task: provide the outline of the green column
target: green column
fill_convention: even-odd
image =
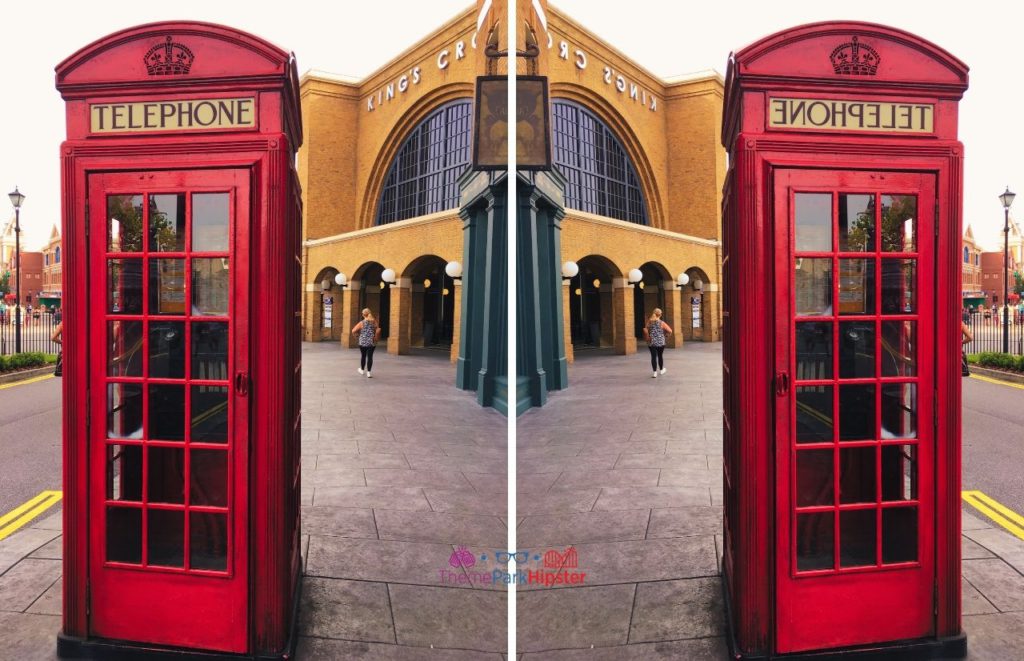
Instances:
[[[469,171],[460,179],[461,197],[460,215],[464,222],[464,241],[462,293],[461,338],[456,368],[456,386],[461,389],[475,391],[479,404],[492,407],[508,415],[507,336],[507,174]]]
[[[548,391],[566,388],[568,384],[567,369],[563,333],[564,323],[562,307],[560,231],[564,210],[563,193],[565,180],[556,171],[546,172],[519,172],[517,185],[518,209],[517,232],[517,415],[534,406],[542,406],[547,400]]]

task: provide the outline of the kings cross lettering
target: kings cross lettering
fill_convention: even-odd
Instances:
[[[785,129],[809,129],[917,133],[934,133],[934,104],[896,103],[853,100],[841,100],[771,97],[768,106],[768,124],[770,128]]]
[[[255,97],[237,98],[169,100],[129,103],[90,104],[91,133],[178,131],[183,130],[201,130],[256,127]]]

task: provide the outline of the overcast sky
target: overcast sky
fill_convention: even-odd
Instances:
[[[552,3],[658,76],[666,77],[714,68],[724,74],[728,54],[774,32],[803,23],[839,19],[874,21],[908,30],[943,47],[970,66],[970,87],[961,105],[960,139],[966,144],[964,219],[973,225],[977,238],[992,250],[1002,247],[1002,209],[996,197],[1007,187],[1024,194],[1024,138],[1015,128],[1024,107],[1017,43],[1024,20],[1024,10],[1017,5],[979,0],[956,8],[915,0],[843,4],[839,15],[834,2],[686,2],[682,0],[633,0],[627,3],[604,0],[563,0]],[[187,19],[224,23],[255,34],[297,53],[300,73],[313,68],[362,78],[471,4],[470,0],[389,0],[329,3],[291,0],[275,13],[268,4],[225,0],[168,4],[115,1],[66,5],[24,2],[6,8],[0,55],[3,88],[0,115],[6,134],[0,146],[0,186],[5,194],[18,185],[27,198],[22,210],[23,240],[28,249],[38,249],[47,239],[51,226],[59,221],[59,144],[64,136],[63,103],[54,87],[54,65],[84,45],[111,32],[137,24],[170,19]],[[0,197],[2,218],[11,210],[8,202]],[[1016,206],[1024,207],[1024,195]]]

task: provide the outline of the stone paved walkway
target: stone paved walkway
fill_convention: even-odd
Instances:
[[[721,344],[688,343],[683,349],[666,351],[667,374],[652,380],[646,351],[632,356],[604,356],[581,353],[570,371],[570,389],[552,395],[546,407],[529,411],[518,419],[518,544],[520,549],[577,548],[579,572],[586,572],[583,585],[537,589],[528,586],[517,595],[517,638],[523,661],[545,660],[728,659],[718,560],[721,553],[722,431]],[[969,637],[970,659],[1019,659],[1024,642],[1024,542],[965,511],[963,545],[964,625]]]
[[[398,357],[377,353],[373,380],[356,374],[359,353],[326,343],[303,345],[303,553],[306,563],[299,627],[298,659],[452,659],[457,660],[500,659],[507,642],[505,587],[474,582],[494,567],[493,551],[506,547],[506,417],[477,405],[472,394],[454,389],[454,370],[445,353]],[[0,542],[0,659],[55,659],[56,637],[60,627],[61,522],[59,511]],[[465,545],[474,558],[451,565],[452,554]]]

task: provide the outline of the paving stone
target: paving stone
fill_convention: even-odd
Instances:
[[[30,528],[49,530],[61,532],[63,528],[63,517],[62,508],[58,507],[45,517],[37,520],[30,524]]]
[[[429,501],[430,509],[436,512],[447,512],[496,516],[501,516],[507,513],[507,502],[505,498],[496,498],[490,495],[481,494],[471,489],[450,490],[440,489],[424,489],[425,497]]]
[[[975,587],[997,608],[1002,612],[1019,611],[1024,611],[1024,577],[1000,558],[968,560],[962,562],[962,575]]]
[[[698,507],[658,508],[651,511],[650,523],[647,530],[647,539],[683,537],[698,535],[712,535],[722,531],[722,507],[705,506]]]
[[[517,462],[520,458],[524,460],[539,459],[551,459],[563,457],[576,457],[586,446],[582,443],[572,443],[574,444],[552,445],[546,445],[538,447],[528,447],[517,450]]]
[[[523,519],[517,530],[517,542],[520,547],[549,547],[558,545],[635,540],[643,539],[648,525],[649,509],[600,512],[590,512],[528,516]]]
[[[658,486],[660,469],[634,468],[623,468],[625,469],[601,470],[568,470],[563,472],[554,485],[556,489],[575,489],[599,486],[603,487],[632,486]]]
[[[968,639],[968,659],[972,661],[1000,661],[1020,658],[1021,648],[1020,639],[1021,633],[1024,629],[1024,613],[1001,613],[997,614],[971,615],[963,616],[963,627]]]
[[[460,471],[426,470],[408,470],[384,468],[374,469],[368,468],[363,471],[366,477],[366,485],[373,486],[431,487],[446,489],[472,489],[473,485],[466,479]]]
[[[624,454],[619,457],[615,465],[615,469],[640,468],[675,469],[708,470],[707,456],[697,454],[675,454]]]
[[[61,560],[63,556],[63,539],[62,535],[58,535],[57,537],[38,549],[31,553],[28,557],[35,558]]]
[[[353,659],[363,661],[477,661],[501,661],[502,655],[496,653],[490,654],[477,651],[435,649],[375,643],[368,643],[308,637],[303,636],[299,638],[295,659],[304,660]]]
[[[431,508],[421,488],[391,487],[351,487],[317,487],[312,505],[319,507],[341,507],[372,508],[425,511]]]
[[[582,544],[576,545],[579,561],[579,570],[586,572],[586,586],[713,576],[717,574],[714,539],[710,536]]]
[[[580,457],[568,457],[546,458],[541,457],[525,458],[517,453],[517,474],[522,475],[543,473],[560,472],[567,470],[582,470],[586,469],[607,470],[614,468],[618,457],[613,454],[609,454]]]
[[[60,576],[62,569],[62,562],[53,560],[27,558],[14,565],[0,576],[0,611],[22,612],[29,608],[39,597],[43,595]]]
[[[299,631],[301,635],[373,642],[395,642],[394,628],[389,606],[387,588],[383,583],[306,577],[303,579]]]
[[[341,441],[330,441],[318,440],[316,441],[303,443],[302,452],[303,456],[317,456],[331,454],[357,454],[359,450],[357,442],[353,440]]]
[[[354,468],[334,468],[321,470],[303,470],[301,476],[303,489],[316,487],[351,486],[366,486],[363,470]]]
[[[652,431],[648,429],[638,429],[633,432],[630,438],[630,442],[660,441],[680,443],[695,442],[703,442],[707,439],[703,428],[697,429],[682,429],[674,431]]]
[[[695,487],[699,486],[713,488],[721,490],[723,482],[722,472],[705,469],[677,468],[666,468],[661,470],[657,486],[684,486]]]
[[[507,592],[471,590],[403,585],[391,585],[389,591],[398,644],[422,647],[451,648],[496,653],[507,650],[507,624],[504,615],[507,611]]]
[[[337,443],[357,443],[358,441],[369,442],[395,442],[395,437],[392,431],[385,429],[379,429],[372,431],[362,431],[357,434],[353,431],[333,431],[321,430],[319,433],[318,442],[322,444]]]
[[[1017,538],[1000,528],[983,529],[967,531],[964,535],[989,551],[1000,557],[1022,574],[1024,574],[1024,541]]]
[[[439,583],[441,570],[452,570],[449,562],[454,550],[451,544],[346,538],[311,535],[306,571],[309,576],[430,585]]]
[[[330,507],[302,507],[301,522],[303,533],[315,535],[326,535],[339,537],[378,538],[373,511],[367,508]]]
[[[711,505],[711,497],[708,489],[699,487],[632,487],[616,488],[602,488],[600,497],[594,506],[594,510],[644,509]]]
[[[61,629],[61,618],[57,616],[28,613],[14,613],[0,611],[0,648],[4,658],[21,661],[56,661],[56,638]]]
[[[442,445],[437,443],[420,443],[410,442],[400,443],[396,441],[382,441],[371,440],[357,442],[359,454],[375,454],[379,453],[386,454],[425,455],[444,456],[444,451]]]
[[[18,558],[28,555],[48,544],[53,540],[61,537],[60,530],[37,528],[23,528],[5,539],[0,540],[0,556],[6,556]]]
[[[978,517],[962,508],[961,513],[961,529],[964,531],[974,530],[990,528],[992,527],[988,522]]]
[[[344,469],[387,468],[406,469],[411,468],[404,454],[321,454],[316,456],[316,462],[315,469],[320,470]]]
[[[517,648],[525,653],[570,648],[606,647],[625,644],[628,639],[629,621],[634,599],[635,585],[620,585],[517,592]]]
[[[635,644],[613,647],[547,651],[539,653],[527,653],[521,657],[521,661],[649,661],[653,659],[666,659],[676,661],[723,661],[728,658],[727,645],[723,637],[642,644]]]
[[[442,455],[407,455],[405,458],[410,468],[417,470],[459,470],[479,473],[502,474],[507,470],[507,459],[488,459],[453,457]]]
[[[647,642],[718,636],[725,634],[723,603],[720,578],[716,577],[684,580],[663,581],[652,583],[640,583],[637,587],[636,603],[633,612],[630,629],[630,642]]]
[[[62,578],[59,578],[28,608],[26,612],[44,615],[62,615],[62,589],[63,583]]]
[[[589,444],[581,450],[581,456],[608,454],[664,454],[668,445],[668,441],[647,441],[635,442],[631,441],[627,443],[606,443],[602,442]]]
[[[999,612],[997,608],[982,595],[967,579],[962,577],[961,579],[962,597],[962,611],[963,615],[974,615]]]
[[[542,494],[533,494],[527,499],[517,500],[517,513],[523,516],[591,511],[601,492],[599,489],[561,489],[553,488]]]
[[[445,512],[412,512],[393,510],[379,510],[375,512],[377,528],[381,539],[432,542],[454,545],[484,545],[498,547],[504,547],[507,536],[506,526],[499,517]]]
[[[996,556],[991,551],[971,539],[966,534],[961,536],[961,553],[962,560],[984,558],[991,558]]]

